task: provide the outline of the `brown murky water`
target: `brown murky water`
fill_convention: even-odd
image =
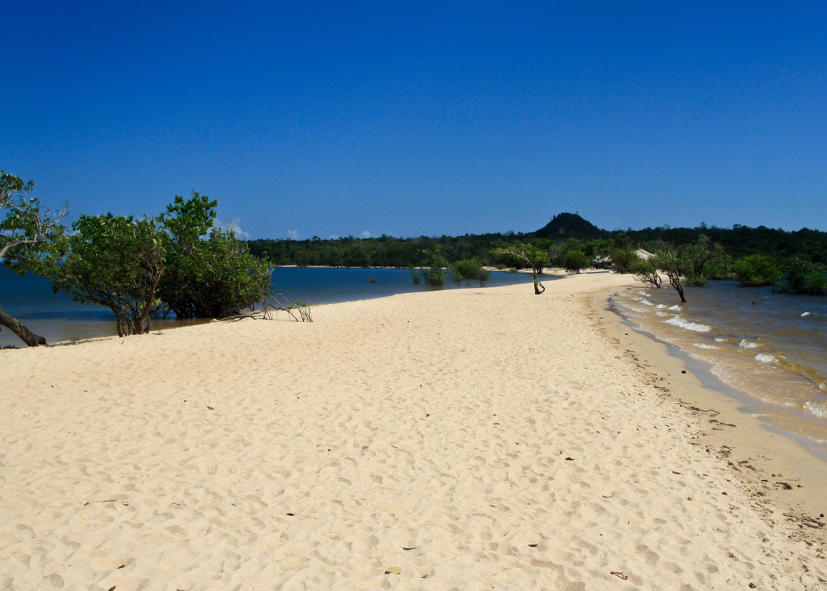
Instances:
[[[800,438],[822,457],[827,458],[827,298],[772,293],[768,288],[740,288],[733,282],[710,282],[706,287],[686,289],[687,303],[681,305],[675,291],[667,286],[661,289],[631,288],[613,295],[610,301],[617,311],[642,330],[679,347],[684,354],[708,364],[709,371],[724,383],[746,395],[740,399],[745,402],[744,411],[757,417],[769,427]]]

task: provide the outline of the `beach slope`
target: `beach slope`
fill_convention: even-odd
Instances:
[[[0,589],[475,589],[824,589],[827,574],[816,548],[790,538],[786,525],[766,521],[725,463],[699,443],[697,420],[643,374],[602,330],[589,306],[596,293],[632,283],[629,277],[595,273],[550,282],[540,298],[526,285],[480,289],[456,289],[316,307],[313,323],[250,321],[212,324],[135,337],[0,352]]]

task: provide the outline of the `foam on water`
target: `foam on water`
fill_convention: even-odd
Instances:
[[[817,402],[809,401],[804,404],[804,409],[816,416],[820,418],[827,419],[827,403],[821,402]]]
[[[706,325],[689,321],[684,319],[679,316],[681,315],[677,315],[664,322],[686,329],[698,332],[708,332],[711,327]]]
[[[650,331],[659,338],[682,349],[687,356],[710,364],[706,371],[722,382],[744,393],[747,413],[753,412],[762,421],[785,432],[796,433],[814,443],[827,459],[827,359],[823,345],[827,340],[827,301],[822,298],[812,298],[787,294],[777,295],[767,289],[743,290],[728,282],[711,282],[703,289],[687,288],[688,303],[677,304],[671,291],[653,291],[645,304],[640,290],[628,290],[625,302],[650,313],[631,313],[644,330]]]

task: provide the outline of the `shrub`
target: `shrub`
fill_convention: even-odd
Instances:
[[[733,270],[737,279],[742,286],[749,287],[768,285],[774,284],[781,277],[781,272],[775,262],[770,258],[759,254],[746,257],[745,258],[735,262],[733,266]]]
[[[622,249],[616,248],[611,250],[610,257],[615,266],[617,272],[622,274],[632,272],[632,268],[640,259],[636,252],[630,249]]]
[[[490,280],[491,276],[491,271],[487,269],[481,269],[479,273],[478,278],[481,287],[484,287],[486,283]]]
[[[441,250],[441,245],[437,244],[429,250],[425,252],[428,267],[421,270],[422,277],[427,284],[434,286],[442,286],[447,273],[445,268],[447,264],[446,259]]]
[[[560,262],[561,266],[570,272],[579,273],[581,269],[590,267],[591,262],[587,256],[582,252],[578,250],[570,250],[562,255]]]
[[[194,191],[188,201],[177,195],[174,202],[160,218],[163,227],[166,231],[166,268],[158,287],[158,295],[167,309],[172,311],[180,318],[219,318],[233,315],[262,301],[270,292],[270,273],[265,263],[248,252],[245,243],[239,241],[232,227],[222,230],[214,226],[216,202]]]
[[[660,288],[662,285],[662,280],[658,272],[657,266],[652,260],[648,260],[638,257],[638,260],[633,262],[629,267],[629,271],[634,274],[639,280],[656,288]]]
[[[460,274],[462,279],[478,279],[479,275],[482,270],[482,265],[476,257],[471,259],[465,259],[454,262],[451,266],[452,270]]]
[[[814,295],[827,295],[827,275],[821,267],[811,262],[796,256],[788,258],[784,265],[784,275],[773,287],[773,291],[778,292]]]

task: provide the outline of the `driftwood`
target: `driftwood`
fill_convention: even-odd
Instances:
[[[273,320],[277,319],[279,312],[284,312],[288,314],[289,319],[299,322],[312,322],[312,312],[308,303],[301,300],[295,302],[291,302],[281,293],[269,296],[256,304],[251,310],[220,318],[223,321],[236,321],[250,319]]]

